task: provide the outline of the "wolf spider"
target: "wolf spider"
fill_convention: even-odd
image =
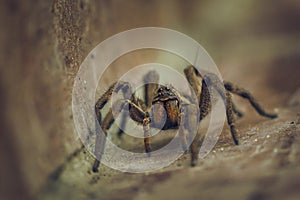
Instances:
[[[134,121],[143,126],[144,134],[144,144],[146,153],[150,154],[151,150],[150,143],[150,127],[159,128],[163,130],[172,129],[178,129],[183,150],[187,150],[187,138],[186,131],[190,137],[194,138],[190,146],[191,162],[191,166],[195,166],[197,162],[199,150],[198,146],[199,140],[199,134],[194,133],[197,127],[193,127],[195,124],[195,120],[189,117],[194,114],[196,110],[191,99],[186,94],[182,94],[171,87],[158,84],[159,76],[156,71],[150,71],[144,76],[144,81],[150,84],[145,84],[144,101],[137,97],[132,91],[130,84],[126,82],[113,83],[109,88],[98,100],[95,105],[95,110],[98,121],[106,136],[106,132],[111,126],[115,120],[112,113],[120,113],[124,106],[128,104],[129,115]],[[215,89],[221,96],[225,104],[227,120],[233,141],[237,146],[239,143],[237,137],[237,133],[234,122],[234,114],[237,114],[240,118],[243,114],[234,106],[230,93],[238,95],[249,100],[250,103],[259,114],[265,117],[276,119],[277,115],[268,113],[262,108],[248,91],[229,82],[221,82],[216,75],[208,73],[201,75],[193,66],[189,66],[184,69],[186,78],[193,90],[199,103],[199,116],[196,117],[196,125],[211,112],[212,101],[209,89]],[[104,134],[96,134],[96,140],[95,151],[96,159],[92,170],[97,173],[105,144],[105,137],[100,136]],[[113,92],[119,92],[120,90],[123,92],[124,100],[119,100],[114,103],[102,121],[101,114],[101,110],[111,98]],[[181,122],[186,123],[179,127]],[[122,121],[123,125],[125,120]],[[161,119],[166,119],[165,121]]]

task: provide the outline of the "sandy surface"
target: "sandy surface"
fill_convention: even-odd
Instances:
[[[43,199],[51,199],[58,197],[77,199],[182,199],[198,199],[202,198],[211,199],[299,199],[299,193],[298,188],[300,184],[299,176],[300,148],[300,129],[299,118],[294,114],[293,109],[299,109],[299,106],[292,109],[279,109],[280,117],[274,120],[268,120],[262,119],[258,122],[250,125],[246,120],[241,119],[238,123],[240,130],[239,135],[241,143],[239,146],[232,145],[229,137],[223,137],[218,144],[210,154],[199,162],[198,166],[191,168],[189,165],[189,156],[185,155],[180,158],[169,166],[158,171],[148,173],[138,174],[123,173],[108,168],[102,165],[96,174],[91,171],[92,162],[93,160],[85,150],[76,155],[70,162],[68,162],[59,177],[52,178],[39,195]],[[223,132],[228,134],[228,130]]]

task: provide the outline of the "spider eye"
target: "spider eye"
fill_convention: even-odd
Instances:
[[[164,89],[160,88],[159,87],[158,92],[162,92],[163,90]]]
[[[167,89],[165,90],[170,91],[170,88],[168,87],[165,88]]]

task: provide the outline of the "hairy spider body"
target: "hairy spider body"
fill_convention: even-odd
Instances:
[[[159,86],[158,90],[157,90],[153,100],[152,103],[152,107],[150,116],[151,122],[150,127],[156,128],[160,128],[162,130],[174,129],[178,128],[178,123],[180,111],[180,100],[179,98],[173,90],[168,87],[163,86]]]
[[[132,91],[130,84],[126,82],[114,83],[110,87],[97,101],[95,107],[96,116],[105,135],[115,120],[113,113],[118,114],[128,105],[129,116],[134,121],[143,126],[144,134],[144,142],[145,150],[149,156],[151,151],[150,142],[150,128],[157,128],[163,130],[174,129],[178,129],[179,134],[183,150],[187,150],[187,139],[194,138],[190,146],[191,160],[191,166],[195,166],[198,158],[200,135],[195,131],[199,127],[195,127],[204,118],[208,115],[214,102],[214,95],[210,94],[213,90],[220,95],[224,102],[226,109],[227,122],[230,128],[231,135],[234,143],[238,145],[237,133],[234,121],[234,113],[240,117],[243,115],[233,104],[230,92],[238,95],[249,100],[250,103],[259,114],[265,117],[276,119],[277,115],[268,113],[260,106],[249,92],[229,82],[223,82],[214,74],[207,73],[202,76],[193,66],[188,66],[184,71],[186,78],[194,92],[199,103],[198,104],[185,94],[178,91],[171,87],[158,84],[159,76],[157,72],[151,71],[144,76],[145,86],[144,101],[137,97]],[[96,160],[93,167],[93,172],[97,172],[104,149],[106,138],[101,135],[104,135],[97,132],[95,150]],[[103,120],[101,116],[101,110],[111,98],[113,92],[118,92],[122,91],[125,100],[119,100],[114,103]],[[124,126],[127,119],[123,115],[121,123],[121,128]],[[119,135],[123,132],[120,128]]]

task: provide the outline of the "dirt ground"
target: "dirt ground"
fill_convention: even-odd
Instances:
[[[2,130],[0,136],[0,199],[202,199],[299,199],[300,175],[300,49],[299,44],[300,28],[299,19],[300,3],[292,0],[278,2],[253,0],[220,2],[215,0],[192,1],[100,0],[75,0],[35,1],[2,0],[0,8],[1,29],[0,36],[1,57],[0,90],[0,123]],[[278,113],[279,117],[272,120],[261,117],[252,108],[246,100],[234,97],[236,104],[246,115],[237,121],[238,137],[242,143],[238,146],[233,145],[226,125],[216,147],[192,169],[189,165],[189,155],[185,154],[169,166],[157,171],[139,174],[123,173],[101,165],[98,173],[91,172],[94,158],[82,145],[74,127],[72,112],[72,90],[74,79],[80,65],[91,50],[102,41],[115,34],[133,28],[147,26],[155,26],[173,29],[188,35],[204,46],[216,63],[224,79],[235,83],[251,91],[258,101],[269,111]],[[151,62],[161,62],[183,71],[182,60],[148,50],[124,56],[113,63],[100,81],[96,95],[101,95],[110,84],[136,65]],[[143,150],[143,144],[126,136],[115,141],[129,149]],[[164,142],[158,138],[157,145]]]
[[[90,158],[85,150],[80,152],[69,162],[64,167],[63,172],[58,176],[52,177],[48,184],[46,185],[39,195],[39,199],[53,199],[58,197],[66,199],[203,199],[299,199],[299,193],[298,188],[300,184],[299,176],[300,172],[299,164],[300,160],[300,138],[299,134],[300,128],[299,120],[291,109],[280,109],[280,118],[273,120],[263,120],[250,126],[246,120],[241,120],[238,124],[240,128],[241,145],[237,146],[231,145],[230,137],[223,137],[213,151],[194,168],[189,167],[189,156],[185,155],[169,166],[161,170],[144,174],[136,174],[124,173],[108,168],[103,165],[99,168],[99,173],[93,173],[91,169],[92,158]]]

